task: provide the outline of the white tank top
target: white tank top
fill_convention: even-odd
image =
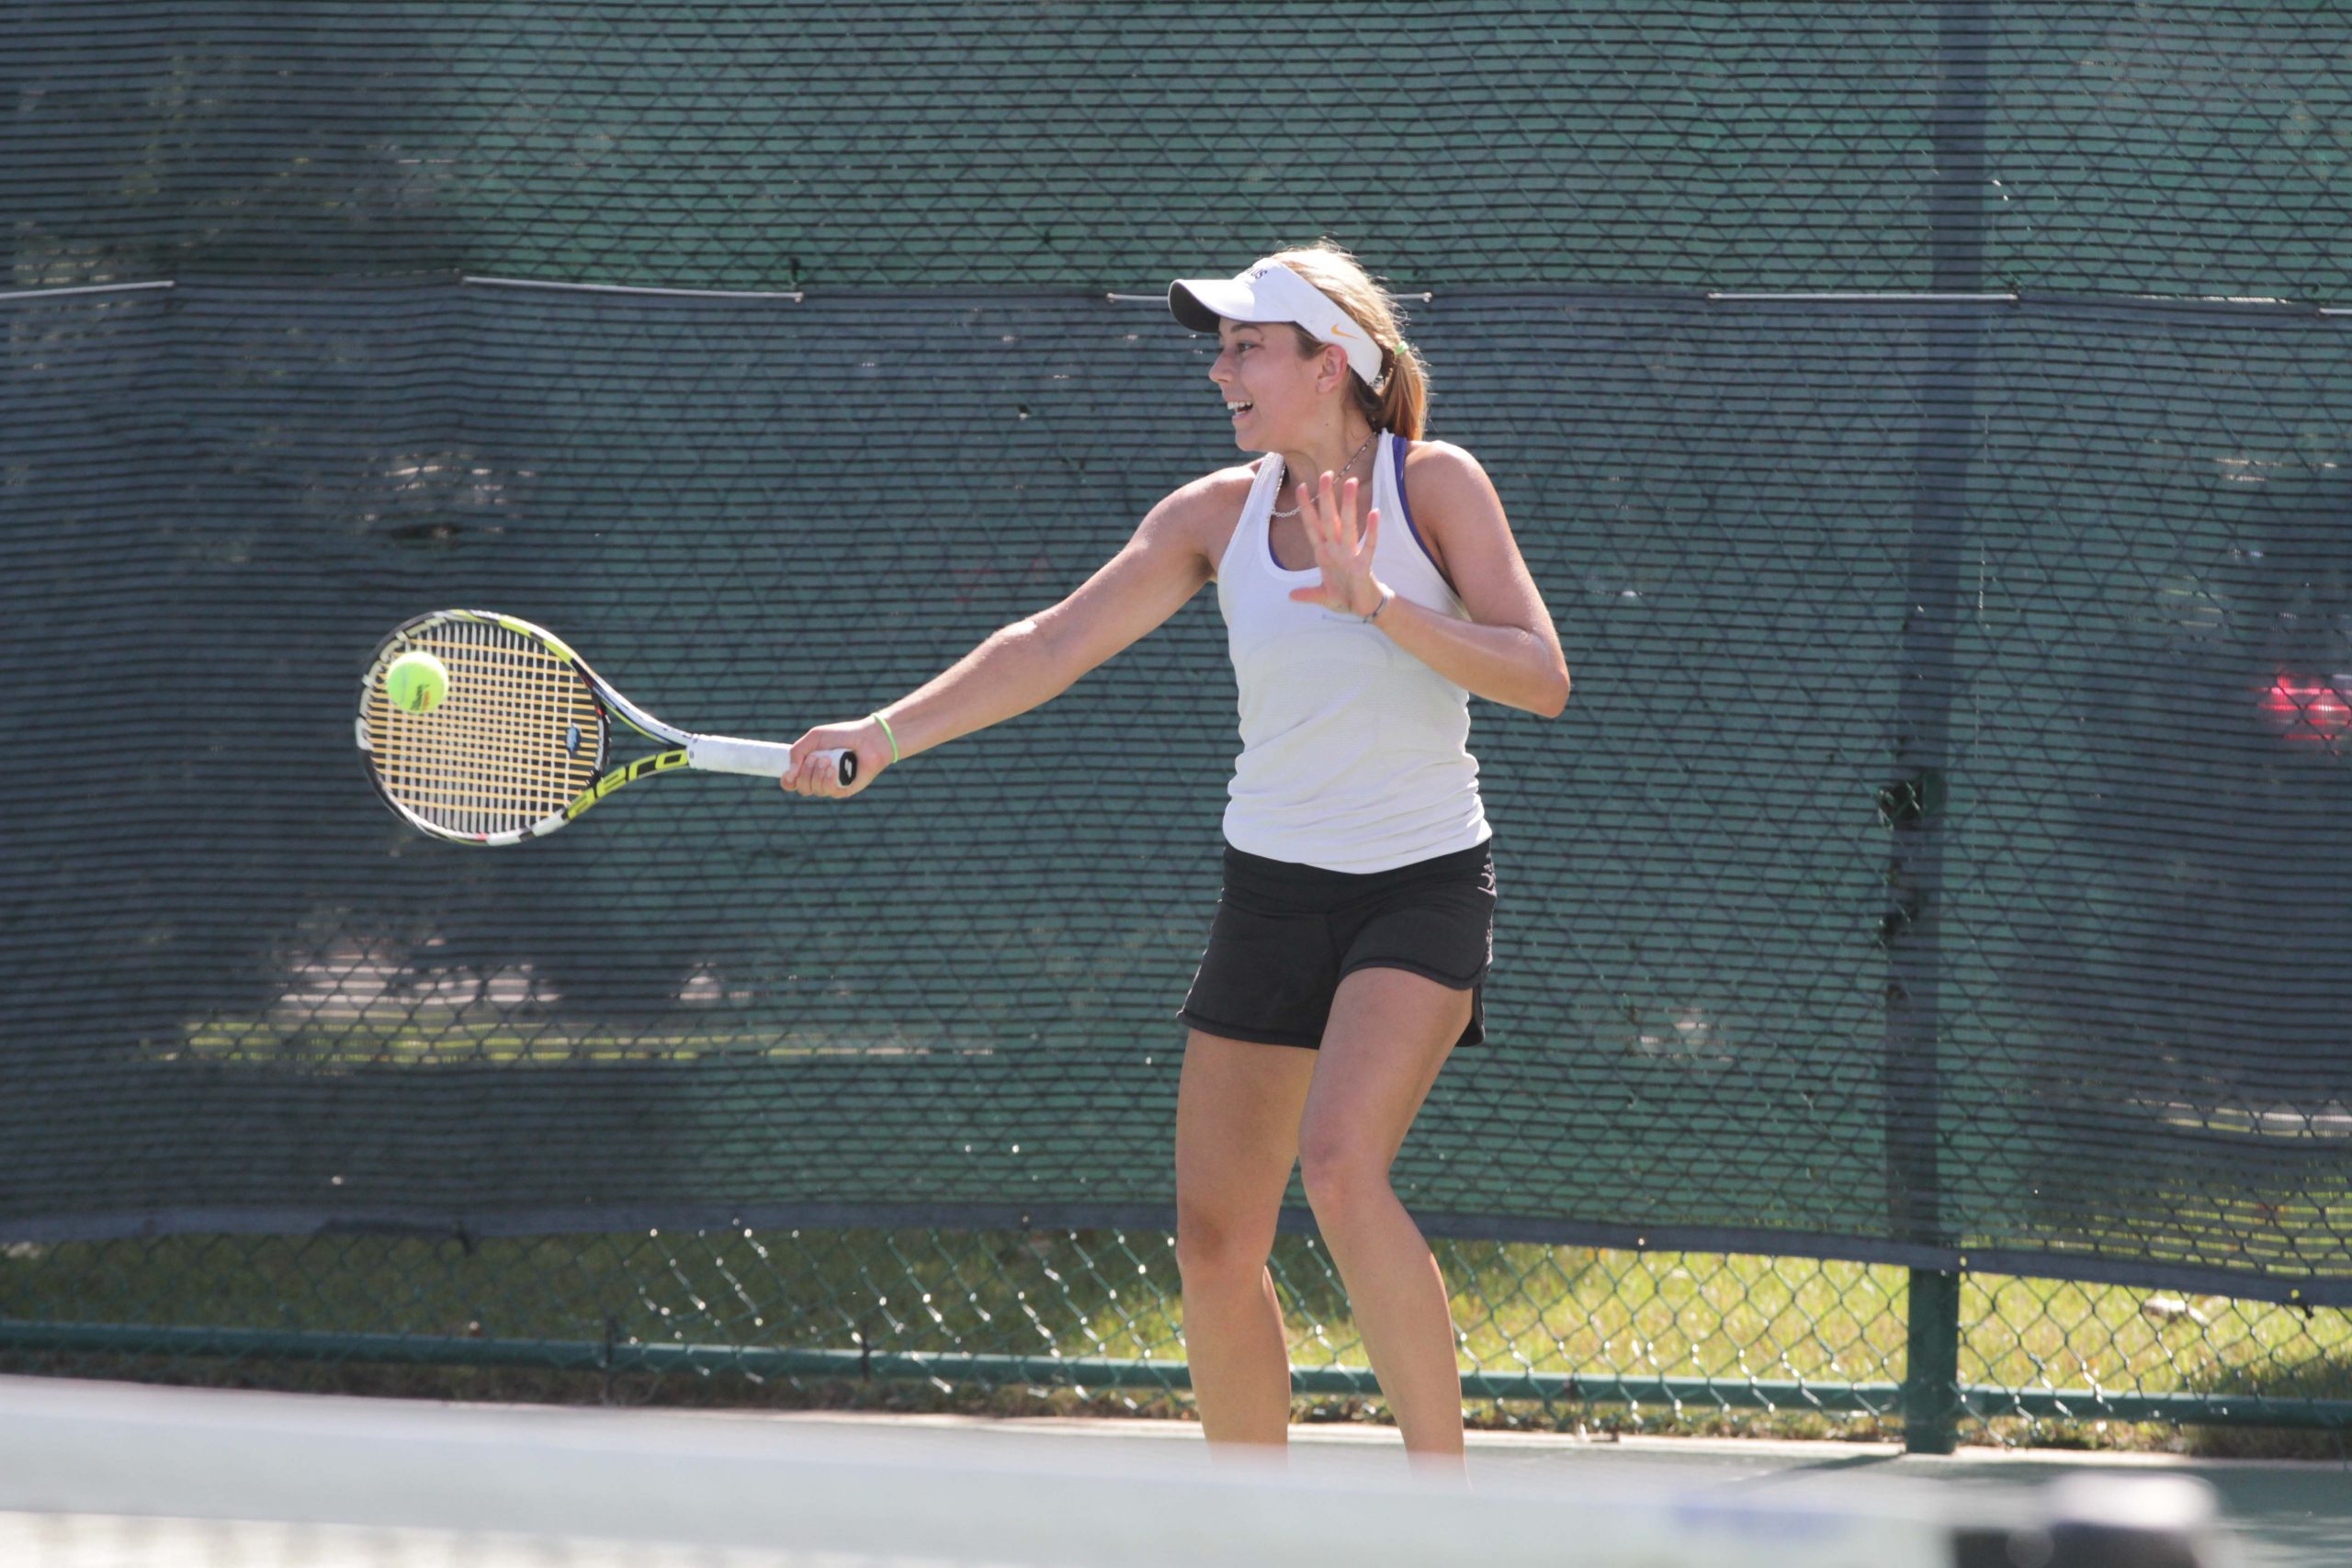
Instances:
[[[1218,597],[1237,679],[1241,743],[1223,826],[1227,842],[1248,854],[1348,873],[1380,872],[1476,846],[1490,836],[1477,784],[1478,763],[1466,750],[1469,694],[1355,616],[1290,600],[1290,591],[1319,581],[1319,572],[1282,569],[1272,552],[1269,530],[1283,464],[1271,455],[1263,463],[1217,570]],[[1372,504],[1381,514],[1374,572],[1401,598],[1459,620],[1469,615],[1420,543],[1402,498],[1405,441],[1385,432],[1376,445]]]

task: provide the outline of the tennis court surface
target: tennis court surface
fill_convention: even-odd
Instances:
[[[1474,1435],[1467,1489],[1413,1478],[1390,1431],[1299,1428],[1286,1471],[1212,1465],[1192,1424],[475,1406],[0,1377],[0,1562],[50,1568],[195,1564],[263,1568],[520,1568],[526,1564],[839,1568],[958,1564],[1422,1563],[1994,1568],[2317,1564],[2352,1560],[2352,1470],[2344,1465],[1962,1456],[1932,1460],[1876,1446]]]

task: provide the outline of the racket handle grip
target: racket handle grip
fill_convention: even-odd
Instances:
[[[686,749],[689,768],[778,779],[785,774],[790,764],[790,747],[786,745],[712,736],[697,736],[690,739]],[[811,753],[810,760],[831,758],[842,784],[845,786],[854,782],[857,773],[855,752],[844,750]]]

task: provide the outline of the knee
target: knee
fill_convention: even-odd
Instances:
[[[1262,1223],[1243,1222],[1206,1206],[1179,1201],[1177,1220],[1176,1259],[1181,1278],[1188,1289],[1215,1288],[1226,1285],[1255,1285],[1269,1258],[1272,1237],[1271,1227]]]
[[[1364,1140],[1342,1131],[1320,1131],[1311,1128],[1302,1130],[1300,1177],[1310,1207],[1322,1225],[1344,1224],[1371,1203],[1393,1199],[1387,1158]]]

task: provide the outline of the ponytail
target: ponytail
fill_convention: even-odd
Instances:
[[[1420,439],[1425,430],[1429,395],[1426,366],[1415,346],[1399,336],[1393,344],[1384,344],[1384,379],[1377,392],[1358,383],[1356,389],[1359,404],[1374,428],[1387,430],[1409,442]]]
[[[1280,252],[1265,259],[1283,263],[1338,304],[1383,350],[1383,373],[1376,389],[1351,373],[1348,379],[1357,406],[1375,430],[1386,430],[1409,441],[1423,438],[1430,396],[1427,365],[1402,334],[1402,313],[1395,300],[1346,250],[1327,240],[1314,246]],[[1314,353],[1326,346],[1301,329],[1297,331],[1304,353]]]

